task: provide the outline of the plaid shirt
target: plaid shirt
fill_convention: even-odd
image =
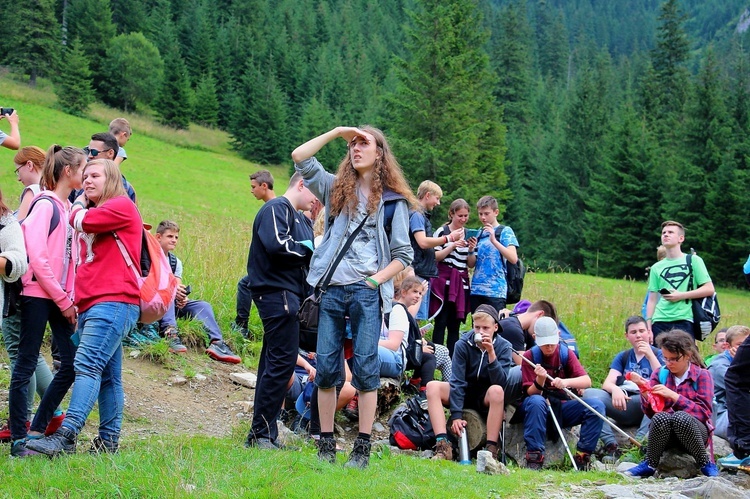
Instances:
[[[710,372],[691,362],[688,375],[684,382],[677,387],[674,376],[670,371],[664,385],[671,390],[679,394],[678,400],[665,399],[665,405],[664,412],[670,412],[683,411],[691,415],[711,428],[712,414],[712,402],[714,394],[713,383]],[[659,377],[660,370],[656,370],[651,374],[650,387],[660,384]],[[653,418],[654,412],[650,406],[646,404],[643,396],[641,400],[644,413]]]

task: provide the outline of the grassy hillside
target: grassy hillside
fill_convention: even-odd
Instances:
[[[179,132],[155,124],[145,116],[124,114],[133,123],[134,135],[126,147],[130,158],[125,162],[123,170],[138,192],[139,205],[145,219],[155,224],[163,218],[173,218],[182,225],[181,240],[177,252],[185,264],[185,281],[193,286],[195,295],[212,303],[222,325],[228,326],[234,315],[236,281],[244,273],[253,215],[261,204],[250,195],[248,175],[261,166],[243,160],[229,148],[229,138],[224,132],[193,126],[186,132]],[[606,279],[569,273],[543,274],[528,274],[525,295],[529,299],[548,299],[558,306],[560,316],[577,338],[582,350],[582,359],[597,383],[605,378],[612,355],[627,346],[622,333],[622,325],[627,316],[640,313],[646,287],[645,282]],[[48,84],[42,80],[36,90],[6,78],[0,78],[0,102],[3,107],[16,107],[21,117],[21,132],[24,145],[35,144],[46,149],[52,143],[86,145],[91,134],[106,129],[109,121],[123,113],[100,106],[95,106],[87,119],[72,117],[54,109],[55,99]],[[723,324],[750,323],[750,297],[745,290],[720,290]],[[5,197],[13,207],[22,188],[13,175],[12,151],[0,148],[0,183]],[[288,165],[269,167],[277,180],[276,192],[282,192],[288,176]],[[705,354],[710,353],[710,343],[702,345]]]

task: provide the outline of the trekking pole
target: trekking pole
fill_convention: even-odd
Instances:
[[[545,398],[550,413],[552,417],[552,419],[565,448],[575,470],[578,471],[577,465],[574,458],[567,441],[560,426],[556,416],[548,399]]]
[[[568,396],[581,403],[586,408],[622,435],[626,437],[628,440],[639,448],[643,447],[641,443],[621,429],[614,423],[610,421],[607,417],[601,414],[568,388],[561,388]],[[512,349],[513,352],[530,365],[535,368],[536,366],[533,362],[514,349]],[[546,378],[552,381],[554,378],[547,373],[545,373]]]

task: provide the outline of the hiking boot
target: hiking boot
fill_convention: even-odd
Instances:
[[[578,451],[574,454],[574,461],[579,472],[580,471],[590,471],[591,467],[591,454],[586,452]]]
[[[499,450],[497,445],[495,444],[490,444],[486,445],[485,450],[490,452],[492,457],[494,460],[498,460],[498,454]]]
[[[58,415],[57,410],[55,414],[51,419],[46,428],[44,434],[45,436],[49,436],[56,432],[61,426],[63,422],[65,417],[65,413],[60,410]]]
[[[250,339],[247,324],[242,324],[234,323],[230,326],[233,332],[238,332],[243,338],[247,340]]]
[[[723,469],[737,470],[742,460],[736,457],[734,453],[730,453],[730,454],[724,457],[717,460],[717,464]]]
[[[347,461],[344,466],[346,467],[363,469],[367,467],[369,463],[369,459],[371,448],[371,442],[360,438],[355,439],[353,449]]]
[[[652,476],[655,474],[656,470],[648,464],[647,460],[644,460],[636,466],[626,471],[625,470],[625,474],[633,477],[640,478],[644,478]]]
[[[26,447],[27,439],[22,439],[13,443],[11,447],[10,456],[12,458],[23,458],[42,455],[38,452],[31,450]]]
[[[154,343],[160,341],[160,336],[158,330],[158,323],[147,324],[142,326],[140,330],[140,334],[147,339],[149,343]]]
[[[27,441],[26,447],[31,450],[53,457],[63,453],[71,454],[75,453],[76,447],[76,435],[74,431],[62,426],[53,434],[41,439]]]
[[[263,450],[279,450],[279,447],[271,440],[267,438],[251,438],[249,436],[244,446],[249,448],[252,447],[257,448]]]
[[[297,414],[292,421],[289,429],[296,434],[300,435],[304,435],[308,433],[310,424],[310,419],[305,418],[301,415]]]
[[[601,459],[603,463],[615,464],[622,454],[622,451],[616,443],[610,443],[606,444],[601,453]]]
[[[9,424],[4,424],[0,429],[0,442],[4,443],[11,442],[11,432]],[[30,423],[28,420],[26,423],[26,430],[28,434],[30,427]]]
[[[174,354],[178,354],[182,355],[187,353],[187,349],[182,343],[179,337],[179,333],[176,327],[172,326],[168,326],[163,332],[164,336],[168,341],[169,345],[169,352]]]
[[[356,394],[349,402],[342,412],[350,421],[355,421],[359,419],[358,410],[358,395]]]
[[[711,477],[715,477],[720,475],[719,470],[715,463],[709,461],[708,463],[701,467],[700,471],[704,476]]]
[[[332,464],[335,464],[336,458],[336,442],[334,438],[327,437],[325,438],[321,437],[317,442],[318,448],[318,459],[322,461],[326,461]]]
[[[527,451],[525,456],[526,462],[526,468],[533,470],[540,470],[543,468],[544,462],[545,457],[543,452],[539,451]]]
[[[452,444],[446,439],[441,439],[436,442],[434,455],[432,456],[431,460],[444,460],[453,461],[453,451]]]
[[[233,364],[238,364],[241,362],[241,358],[232,352],[230,348],[222,340],[218,340],[211,343],[205,352],[213,359],[217,361]]]
[[[97,435],[92,442],[91,447],[88,452],[91,454],[113,454],[117,452],[119,447],[119,442],[109,438],[105,439]]]

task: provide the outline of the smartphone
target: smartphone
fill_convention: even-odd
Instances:
[[[672,292],[669,290],[665,288],[663,288],[659,290],[659,293],[663,295],[671,294]]]
[[[192,285],[187,285],[185,289],[185,294],[186,296],[190,295],[192,291],[191,286]]]
[[[9,115],[13,114],[14,110],[14,108],[0,108],[0,115]]]
[[[473,238],[471,237],[477,238],[481,230],[477,229],[465,229],[464,232],[465,234],[464,239],[469,240],[467,239]]]

